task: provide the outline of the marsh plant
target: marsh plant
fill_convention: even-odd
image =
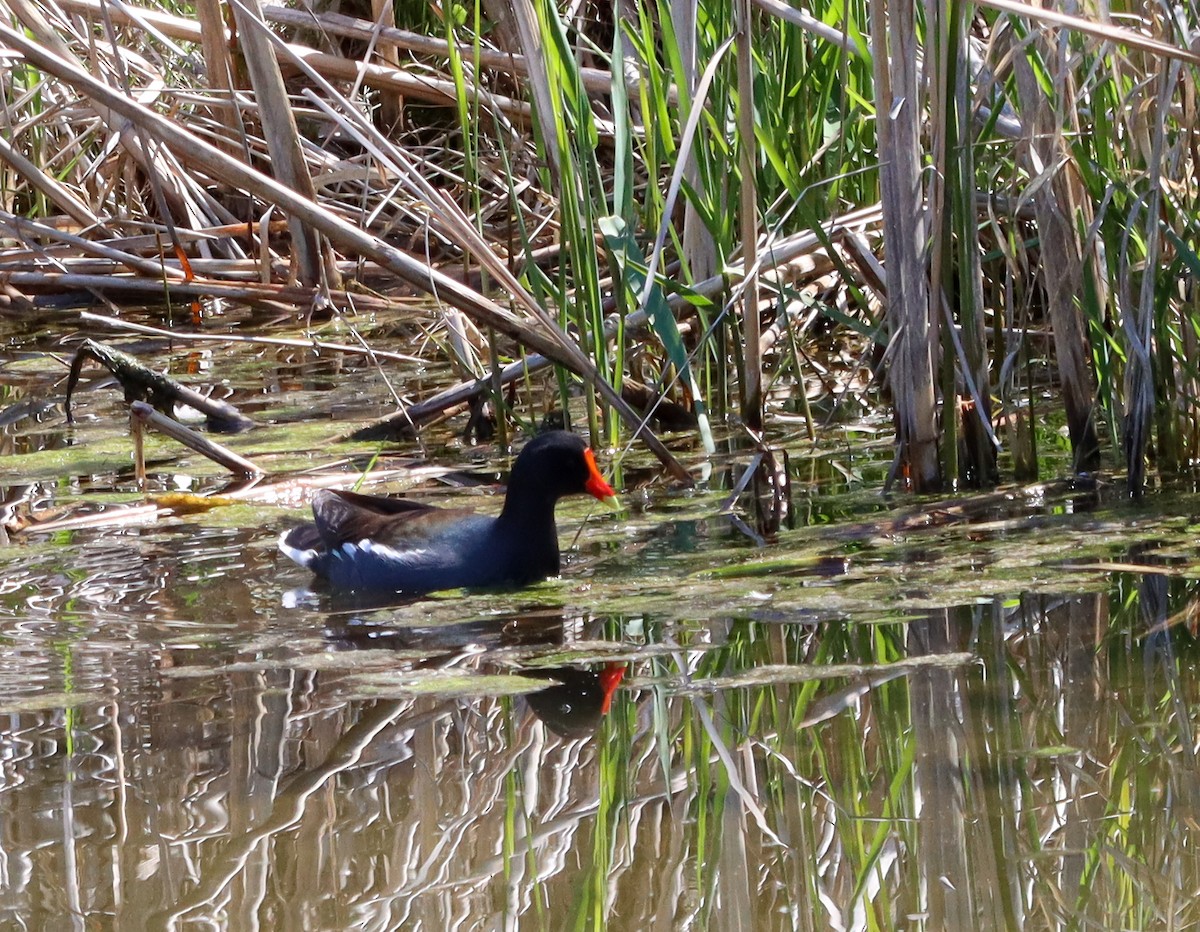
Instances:
[[[556,396],[611,446],[638,433],[682,481],[686,475],[656,438],[664,408],[685,413],[665,428],[693,431],[710,453],[712,418],[734,422],[770,443],[798,419],[809,437],[845,411],[891,413],[896,440],[892,479],[918,490],[1038,475],[1049,443],[1068,446],[1075,470],[1123,467],[1134,492],[1157,470],[1189,469],[1199,453],[1197,355],[1196,6],[1191,4],[1045,9],[1013,0],[968,4],[852,1],[795,7],[776,0],[625,0],[556,5],[542,0],[293,8],[247,0],[144,6],[89,0],[0,0],[4,111],[0,147],[4,276],[11,313],[31,313],[51,294],[186,307],[201,321],[231,301],[291,310],[291,329],[352,328],[359,310],[412,321],[409,349],[451,358],[463,381],[446,399],[489,398],[501,422],[535,423]],[[397,395],[416,425],[444,410],[443,400]],[[432,295],[420,308],[400,298],[398,285]]]

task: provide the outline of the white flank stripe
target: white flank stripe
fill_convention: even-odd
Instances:
[[[379,560],[396,563],[403,565],[409,565],[418,563],[432,551],[426,548],[397,549],[370,539],[362,539],[355,544],[345,543],[340,547],[349,557],[356,551],[371,555]]]
[[[312,562],[317,558],[317,551],[314,549],[307,549],[301,550],[286,543],[286,538],[290,531],[285,531],[280,536],[278,542],[278,547],[281,552],[298,564],[307,568],[311,566]]]

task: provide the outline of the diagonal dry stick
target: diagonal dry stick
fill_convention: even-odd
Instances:
[[[265,474],[266,470],[227,447],[189,428],[170,417],[154,409],[151,404],[135,400],[130,407],[131,417],[137,424],[152,427],[198,453],[215,462],[236,475],[251,477]],[[139,454],[140,480],[144,483],[144,465]]]

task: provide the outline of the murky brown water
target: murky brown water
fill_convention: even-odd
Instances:
[[[761,547],[717,511],[747,457],[734,455],[703,493],[626,489],[627,512],[591,516],[579,502],[565,508],[559,536],[574,548],[563,578],[521,593],[452,595],[375,608],[304,591],[310,579],[276,552],[274,539],[299,506],[247,505],[135,526],[16,536],[0,559],[0,928],[469,929],[1184,928],[1198,922],[1200,658],[1190,608],[1200,587],[1193,540],[1200,499],[1179,491],[1134,509],[1087,490],[1025,500],[946,527],[842,534],[848,516],[881,510],[879,498],[823,479],[886,467],[845,440],[817,458],[792,447],[797,528]],[[0,461],[9,497],[58,504],[135,499],[115,391],[98,388],[81,402],[82,427],[66,431],[59,410],[9,428],[11,455]],[[425,495],[491,508],[497,463],[438,451],[483,486],[419,481]],[[306,385],[279,380],[279,409],[316,417],[351,403],[328,396],[337,379],[315,366]],[[151,482],[207,490],[224,483],[208,467],[163,446]],[[87,465],[57,479],[41,448],[82,444]],[[246,442],[274,462],[295,462],[269,428]],[[311,444],[313,466],[346,452]],[[369,397],[374,384],[360,372],[354,394]]]

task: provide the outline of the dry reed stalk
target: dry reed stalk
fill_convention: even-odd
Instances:
[[[0,257],[0,272],[6,270],[35,272],[40,269],[61,274],[80,276],[120,276],[122,282],[129,281],[130,263],[98,258],[79,258],[65,255],[60,246],[44,250],[22,250],[23,257]],[[196,259],[187,261],[189,273],[185,273],[178,259],[164,259],[156,271],[159,280],[170,282],[176,280],[202,284],[206,281],[234,285],[249,283],[261,283],[260,264],[254,260]],[[279,289],[292,288],[300,293],[300,288],[267,282],[267,287]],[[309,297],[303,303],[311,302],[312,290],[302,290]],[[139,277],[150,281],[155,279],[144,273]],[[38,293],[47,293],[47,289],[41,288]],[[26,282],[33,280],[27,277]]]
[[[80,321],[104,326],[116,330],[160,337],[179,342],[206,342],[237,343],[338,353],[352,355],[362,355],[404,363],[421,363],[420,359],[414,356],[355,345],[312,339],[308,340],[233,334],[201,333],[178,330],[169,330],[88,312],[81,312],[78,316]]]
[[[1076,471],[1089,472],[1098,467],[1100,450],[1093,409],[1094,385],[1083,315],[1076,302],[1083,283],[1083,255],[1073,218],[1077,216],[1084,198],[1071,181],[1071,158],[1058,114],[1075,110],[1074,96],[1067,80],[1059,84],[1063,99],[1052,102],[1043,91],[1024,50],[1016,48],[1013,60],[1019,99],[1029,137],[1026,149],[1033,192],[1030,197],[1034,207],[1039,235],[1042,280],[1045,288],[1051,325],[1055,335],[1054,348]],[[1030,39],[1052,74],[1067,76],[1066,51],[1060,44]]]
[[[763,423],[762,362],[760,351],[761,333],[757,263],[750,260],[758,242],[758,221],[756,173],[756,158],[752,46],[753,38],[751,0],[736,0],[735,15],[737,33],[736,46],[736,66],[738,93],[737,121],[739,129],[740,215],[745,274],[742,291],[742,333],[743,355],[741,398],[743,420],[752,431],[761,431]]]
[[[6,211],[0,211],[0,229],[7,230],[19,241],[29,241],[34,237],[56,241],[73,247],[83,254],[108,260],[129,270],[153,277],[174,278],[186,278],[184,272],[177,268],[171,268],[160,262],[148,259],[63,231],[42,223],[17,216]]]
[[[715,275],[719,266],[716,242],[692,199],[688,197],[684,203],[684,217],[681,247],[683,258],[694,280],[703,280]],[[696,57],[696,28],[698,0],[671,0],[672,17],[684,72],[679,78],[687,88],[686,98],[689,110],[702,105],[695,98],[701,82],[701,74]],[[699,190],[700,170],[694,146],[689,145],[679,154],[684,161],[684,178],[690,186]],[[681,112],[681,120],[690,121],[690,112]]]
[[[14,148],[10,139],[0,136],[0,161],[8,164],[16,174],[45,196],[82,227],[103,229],[103,225],[92,210],[67,187],[52,177]]]
[[[550,129],[555,125],[554,106],[554,92],[550,86],[546,58],[541,45],[542,34],[532,0],[497,0],[497,5],[507,8],[509,15],[506,19],[512,35],[519,41],[519,50],[528,67],[528,91],[533,100],[542,132],[542,144],[546,151],[546,161],[556,190],[561,187],[561,161],[563,157],[556,134]]]
[[[371,0],[371,13],[374,21],[366,38],[369,43],[368,56],[374,51],[388,67],[401,71],[398,46],[379,41],[386,22],[394,24],[395,18],[394,6],[392,0]],[[381,93],[380,104],[382,125],[393,130],[399,129],[402,123],[404,108],[404,95],[389,89]]]
[[[891,335],[889,374],[897,423],[897,466],[904,468],[914,492],[938,489],[942,481],[938,459],[934,381],[934,346],[932,339],[926,259],[926,213],[921,184],[919,142],[923,113],[916,62],[915,8],[911,0],[879,0],[872,4],[871,22],[875,39],[874,72],[878,101],[877,105],[887,289],[887,311]]]
[[[315,189],[306,165],[295,119],[280,67],[273,50],[270,32],[262,18],[258,0],[231,0],[238,32],[237,40],[241,57],[247,68],[258,106],[258,117],[266,140],[273,176],[303,199],[315,202]],[[292,214],[288,218],[294,259],[300,284],[311,287],[321,281],[325,257],[315,230],[298,215]]]
[[[1182,47],[1156,39],[1128,28],[1119,27],[1051,9],[1011,0],[976,0],[976,5],[1050,25],[1057,26],[1131,49],[1138,49],[1158,58],[1172,59],[1200,66],[1200,54]]]
[[[220,0],[196,0],[196,15],[209,91],[215,101],[234,101],[236,94],[235,67],[231,53]],[[217,134],[218,144],[230,155],[235,157],[240,153],[237,141],[245,136],[245,128],[242,124],[237,109],[231,106],[210,105],[206,108],[211,118],[222,130]],[[188,23],[188,34],[192,32],[192,24]],[[124,12],[122,7],[116,12]]]
[[[440,39],[389,26],[380,26],[376,23],[339,13],[293,9],[275,5],[266,5],[262,11],[267,21],[305,29],[315,28],[334,36],[369,41],[373,35],[380,47],[402,49],[432,58],[445,58],[446,42]],[[521,53],[482,48],[478,50],[478,60],[481,66],[497,73],[528,77],[530,73],[529,63]],[[599,96],[607,96],[611,90],[612,76],[608,70],[581,66],[580,71],[583,85],[589,93]],[[458,52],[466,61],[475,58],[476,50],[469,46],[460,46]],[[626,85],[632,94],[641,88],[637,80],[628,80]]]
[[[161,255],[163,238],[160,232],[113,236],[101,242],[109,248],[144,257]],[[254,231],[254,227],[245,223],[237,223],[179,231],[179,240],[185,245],[231,238],[248,238]],[[23,251],[32,255],[30,250],[6,249],[0,251],[0,264],[11,261]],[[268,235],[278,235],[286,231],[286,222],[277,221],[260,231]],[[52,255],[58,247],[47,246],[39,252]],[[242,260],[220,260],[235,263]],[[54,229],[63,229],[61,222]],[[130,222],[126,221],[121,225],[128,226]],[[140,225],[154,226],[148,223]]]
[[[240,284],[194,278],[188,281],[169,281],[137,276],[107,273],[99,274],[81,274],[40,271],[29,272],[5,272],[3,278],[13,286],[39,292],[85,291],[114,298],[126,297],[145,303],[160,299],[216,298],[256,305],[267,305],[290,312],[312,306],[319,296],[310,291],[282,285],[262,284]],[[344,306],[353,306],[357,297],[339,291],[332,296],[342,298]]]
[[[457,101],[456,88],[452,80],[425,75],[414,75],[404,71],[386,66],[362,62],[320,52],[293,44],[284,46],[292,58],[303,61],[324,76],[332,80],[360,81],[370,87],[434,105],[451,106]],[[474,86],[468,89],[488,111],[526,122],[530,119],[533,110],[524,102]]]
[[[280,42],[275,48],[285,49],[290,60],[305,62],[316,71],[331,80],[359,81],[368,86],[431,104],[450,105],[456,101],[456,91],[452,79],[425,75],[414,75],[386,65],[372,64],[322,52],[300,44]],[[137,20],[125,9],[107,6],[100,0],[56,0],[56,5],[69,12],[95,17],[103,12],[115,22],[125,25],[138,25],[138,19],[143,19],[171,38],[200,42],[204,39],[200,25],[191,20],[156,11],[140,11]],[[512,118],[528,119],[532,110],[522,102],[472,86],[472,90],[489,109]],[[302,13],[306,25],[312,25],[312,18]],[[225,90],[218,87],[219,96],[225,97]],[[225,31],[225,42],[230,41],[229,33]]]

